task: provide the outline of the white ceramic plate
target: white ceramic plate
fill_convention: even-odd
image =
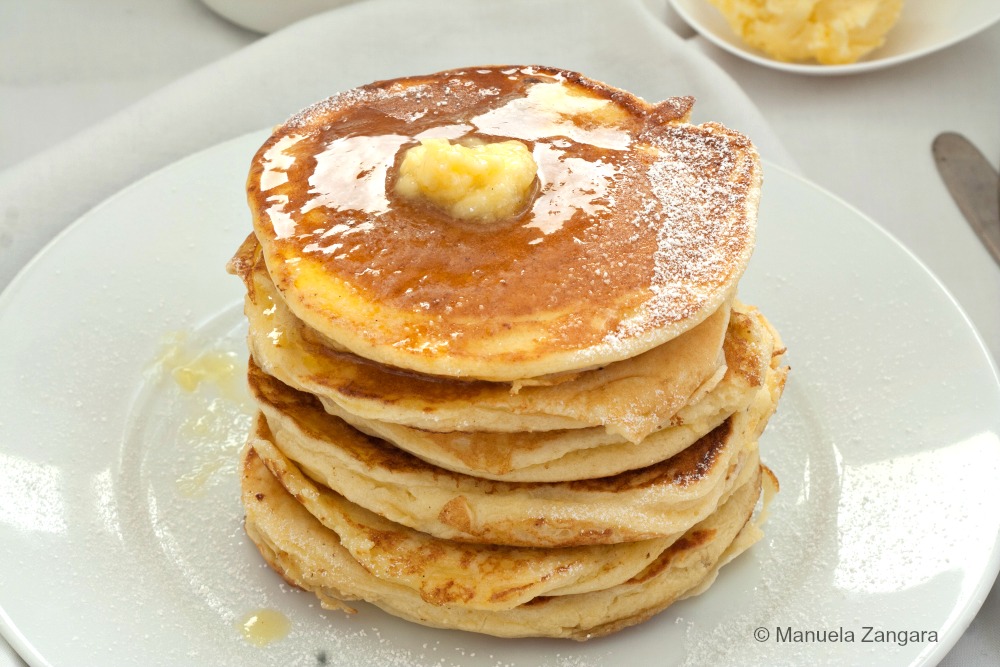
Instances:
[[[902,12],[897,23],[888,34],[884,45],[858,62],[844,65],[828,65],[789,63],[776,60],[759,50],[746,45],[730,27],[721,13],[707,0],[670,0],[673,7],[689,25],[714,44],[740,57],[761,65],[789,72],[814,75],[836,75],[857,73],[879,69],[909,61],[940,50],[970,37],[1000,20],[1000,4],[995,0],[905,0]]]
[[[645,624],[587,644],[546,640],[512,641],[430,629],[399,621],[363,604],[356,616],[321,610],[311,595],[291,590],[265,566],[242,532],[235,460],[249,418],[243,400],[220,380],[186,392],[165,369],[165,346],[183,332],[182,350],[243,357],[242,287],[222,266],[250,228],[242,190],[245,164],[264,136],[255,134],[200,153],[139,182],[79,220],[37,257],[0,297],[0,606],[2,633],[32,665],[87,666],[268,665],[452,665],[572,667],[586,665],[931,665],[946,653],[976,613],[997,571],[1000,518],[990,493],[1000,475],[1000,387],[982,344],[952,300],[913,257],[855,211],[794,176],[769,166],[760,216],[759,244],[741,294],[766,312],[787,339],[792,373],[786,395],[761,444],[764,458],[782,480],[764,541],[730,565],[705,595],[678,604]],[[292,622],[289,636],[262,648],[248,642],[237,627],[244,616],[264,607],[276,610]],[[805,643],[777,640],[793,631],[854,633],[853,641]],[[862,642],[865,629],[926,634],[879,643]]]

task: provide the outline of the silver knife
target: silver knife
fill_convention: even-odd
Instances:
[[[932,143],[932,152],[939,172],[950,193],[970,225],[977,234],[998,265],[1000,264],[1000,176],[997,170],[971,142],[959,133],[946,132],[937,136]]]

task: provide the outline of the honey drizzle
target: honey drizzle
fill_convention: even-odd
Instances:
[[[291,630],[291,621],[283,614],[273,609],[261,608],[248,613],[237,622],[237,626],[241,632],[242,636],[250,643],[260,648],[285,638]]]
[[[198,348],[188,340],[186,334],[176,333],[167,336],[153,365],[180,389],[187,405],[186,414],[177,431],[187,449],[186,459],[193,462],[191,469],[178,476],[176,483],[179,492],[186,497],[196,497],[222,469],[232,466],[250,423],[252,410],[245,386],[243,363],[236,353],[228,350]]]

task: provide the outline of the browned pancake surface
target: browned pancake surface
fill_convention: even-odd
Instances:
[[[754,147],[744,136],[714,124],[695,126],[684,123],[692,101],[686,97],[652,105],[634,96],[570,72],[547,68],[489,67],[373,83],[315,104],[276,130],[254,159],[248,181],[248,196],[269,271],[295,313],[313,327],[361,355],[417,371],[498,379],[517,379],[630,356],[694,326],[729,297],[752,249],[760,172]],[[462,222],[395,196],[393,186],[400,155],[428,133],[493,142],[516,138],[530,147],[540,167],[536,198],[521,215],[486,225]],[[609,102],[601,111],[571,115],[553,112],[534,91],[544,85],[563,85],[573,94]]]

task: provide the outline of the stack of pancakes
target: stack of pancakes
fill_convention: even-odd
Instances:
[[[641,621],[679,599],[699,593],[713,581],[719,568],[760,537],[753,511],[771,475],[760,463],[757,442],[784,386],[783,346],[761,313],[735,299],[737,285],[752,252],[760,184],[760,162],[749,139],[717,124],[689,125],[690,97],[654,104],[571,72],[541,67],[486,67],[379,82],[332,97],[305,110],[277,128],[253,159],[247,188],[255,229],[228,266],[246,282],[250,386],[260,411],[243,458],[245,529],[264,557],[288,582],[314,592],[326,606],[348,610],[347,601],[364,600],[417,623],[506,636],[595,637]],[[460,219],[426,202],[403,198],[394,186],[406,150],[430,136],[469,146],[514,139],[530,150],[538,172],[521,211],[489,222]]]

